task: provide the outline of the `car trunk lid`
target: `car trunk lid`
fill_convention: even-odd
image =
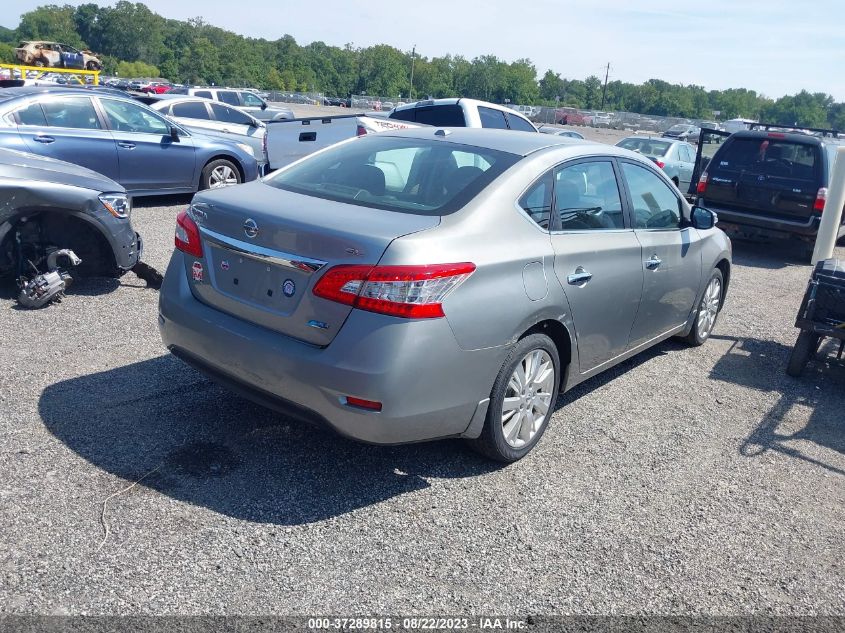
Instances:
[[[344,264],[375,265],[391,242],[398,237],[435,227],[441,222],[439,216],[426,216],[394,212],[317,198],[268,186],[259,182],[197,194],[190,213],[199,226],[203,252],[202,258],[186,257],[186,273],[192,281],[191,289],[197,299],[224,312],[308,343],[324,346],[331,342],[351,310],[350,306],[317,297],[311,292],[317,280],[332,266]]]

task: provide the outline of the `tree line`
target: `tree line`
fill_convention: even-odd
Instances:
[[[186,21],[168,19],[149,10],[145,4],[121,0],[113,6],[83,5],[45,5],[23,14],[17,29],[0,28],[0,58],[14,62],[14,48],[19,41],[35,39],[53,40],[99,53],[106,73],[127,77],[162,77],[180,83],[252,86],[281,91],[316,92],[340,96],[359,94],[408,99],[425,97],[464,96],[502,103],[572,106],[583,109],[636,112],[641,114],[703,119],[744,117],[782,124],[845,129],[845,103],[837,103],[829,94],[804,92],[772,99],[748,89],[707,90],[701,86],[673,84],[654,78],[640,85],[616,80],[604,86],[597,76],[571,80],[550,69],[539,78],[536,67],[527,57],[509,62],[492,55],[480,55],[470,60],[456,54],[430,58],[382,44],[368,47],[334,46],[318,41],[302,46],[289,34],[274,40],[245,37],[212,25],[199,18]]]

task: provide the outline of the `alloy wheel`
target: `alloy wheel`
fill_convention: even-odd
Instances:
[[[717,317],[721,300],[721,282],[716,276],[710,281],[702,299],[698,315],[697,326],[698,334],[701,339],[707,338],[711,333]]]
[[[209,189],[213,189],[238,184],[238,179],[234,170],[230,167],[226,165],[221,165],[214,168],[211,173],[209,179]]]
[[[521,448],[530,442],[542,427],[552,403],[554,387],[556,383],[555,368],[553,360],[547,352],[541,349],[535,349],[528,353],[517,365],[509,381],[503,402],[501,421],[505,440],[512,448]]]

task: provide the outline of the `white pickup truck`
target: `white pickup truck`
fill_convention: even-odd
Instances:
[[[267,151],[270,169],[277,169],[320,149],[352,137],[389,130],[421,126],[494,128],[533,132],[537,132],[536,128],[526,117],[507,107],[472,99],[458,98],[420,101],[393,109],[386,116],[342,115],[323,117],[311,117],[267,122]]]

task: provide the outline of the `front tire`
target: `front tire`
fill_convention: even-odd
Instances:
[[[233,185],[240,184],[242,181],[239,169],[233,162],[225,159],[218,159],[210,162],[203,168],[201,179],[201,189],[215,189]]]
[[[480,437],[470,441],[472,448],[493,460],[506,463],[512,463],[522,458],[535,446],[542,436],[553,413],[560,385],[561,369],[558,351],[553,341],[543,334],[532,334],[520,340],[514,347],[506,359],[493,385],[486,420]]]
[[[689,344],[693,346],[700,346],[708,339],[714,328],[720,310],[724,288],[724,282],[722,272],[718,269],[714,269],[709,280],[695,315],[691,331],[684,339]]]

